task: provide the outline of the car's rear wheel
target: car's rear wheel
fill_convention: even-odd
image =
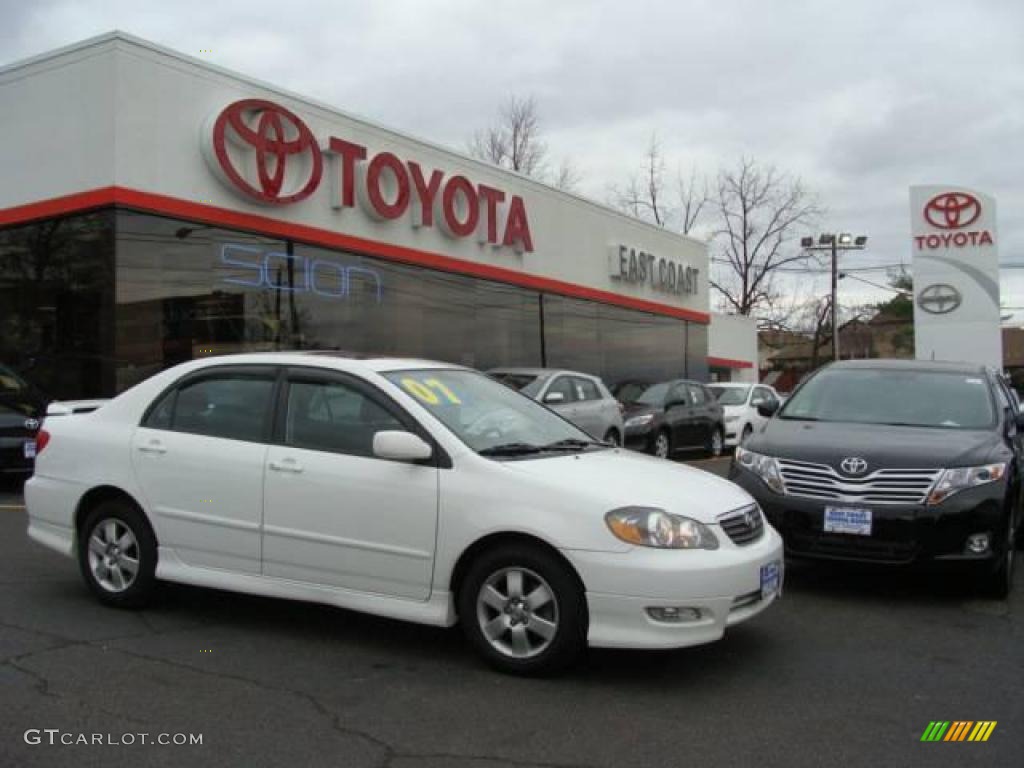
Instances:
[[[720,428],[714,427],[709,436],[708,441],[705,447],[706,452],[712,457],[720,457],[724,449],[724,434]]]
[[[622,442],[619,432],[615,429],[609,429],[604,438],[604,442],[617,446],[621,446]]]
[[[81,573],[88,586],[102,603],[123,608],[138,608],[144,606],[152,596],[155,586],[155,570],[157,555],[156,540],[151,528],[142,513],[127,500],[111,499],[100,503],[86,515],[79,532],[78,543],[78,556]]]
[[[994,566],[983,576],[981,586],[984,593],[989,596],[996,599],[1007,599],[1012,589],[1016,550],[1014,525],[1012,515],[1007,515],[1006,529],[1003,541],[1003,547]]]
[[[563,668],[576,659],[585,646],[587,623],[586,604],[582,589],[572,571],[553,554],[526,544],[512,544],[487,551],[477,558],[470,567],[459,589],[458,602],[460,621],[469,641],[486,661],[501,672],[524,675],[548,674]]]
[[[657,457],[667,459],[671,454],[672,448],[670,435],[666,429],[661,429],[656,434],[651,444],[651,453]]]

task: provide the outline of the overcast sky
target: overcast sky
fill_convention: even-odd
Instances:
[[[843,257],[849,267],[910,262],[908,186],[921,183],[953,183],[989,192],[998,199],[1001,261],[1024,265],[1024,191],[1021,181],[1024,135],[1024,3],[1012,0],[905,1],[677,0],[663,2],[428,0],[322,1],[194,0],[154,3],[125,0],[83,2],[0,0],[0,62],[6,63],[117,28],[419,136],[462,149],[475,129],[486,125],[508,94],[536,95],[551,154],[570,157],[583,176],[578,191],[606,203],[610,187],[635,172],[653,132],[658,136],[670,169],[695,165],[709,174],[745,155],[802,177],[829,212],[819,227],[870,235],[870,250]],[[1013,321],[1024,323],[1024,269],[1002,271],[1003,305],[1021,307]],[[844,304],[872,300],[887,295],[846,279],[840,286]],[[790,288],[803,294],[827,291],[827,280],[820,278]],[[885,271],[858,273],[865,279],[885,283]]]

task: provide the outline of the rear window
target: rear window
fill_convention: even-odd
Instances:
[[[787,401],[779,416],[784,419],[957,429],[983,429],[992,427],[995,422],[995,410],[986,378],[982,375],[917,370],[851,369],[823,370],[811,378]]]
[[[540,377],[534,374],[516,373],[493,372],[489,374],[492,378],[509,387],[529,396],[535,396],[540,389],[541,383]]]

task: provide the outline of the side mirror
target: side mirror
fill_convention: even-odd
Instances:
[[[410,432],[393,430],[378,431],[373,437],[373,455],[379,458],[400,461],[417,461],[429,459],[433,456],[433,449],[428,443],[418,436]]]
[[[556,404],[561,403],[565,401],[565,397],[564,393],[560,392],[550,392],[546,394],[543,400],[545,404]]]
[[[761,403],[757,405],[757,411],[763,418],[771,418],[777,411],[779,407],[778,403]]]

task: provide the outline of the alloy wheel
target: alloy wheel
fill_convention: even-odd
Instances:
[[[661,432],[655,437],[654,452],[655,456],[662,458],[668,458],[669,452],[669,439],[667,433]]]
[[[477,618],[482,634],[492,648],[508,658],[525,659],[536,657],[547,649],[557,634],[559,622],[558,601],[550,585],[534,571],[520,567],[507,567],[497,571],[484,581],[477,596]]]
[[[711,442],[711,454],[716,457],[721,455],[723,448],[723,438],[721,432],[716,430],[712,433]]]
[[[116,518],[107,518],[100,521],[91,531],[88,542],[88,557],[89,567],[95,582],[108,592],[115,593],[123,592],[133,585],[138,574],[140,553],[139,545],[134,533],[124,522]]]

